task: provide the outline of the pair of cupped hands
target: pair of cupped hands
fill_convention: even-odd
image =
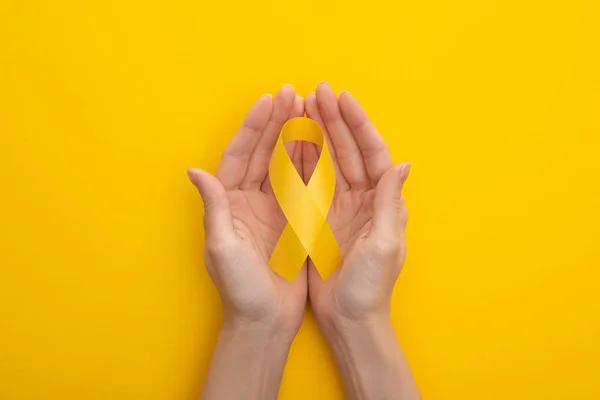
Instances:
[[[380,320],[389,320],[391,294],[405,258],[405,228],[407,221],[407,211],[401,194],[410,169],[409,163],[394,164],[388,147],[357,100],[349,92],[341,92],[339,98],[329,84],[321,82],[315,92],[302,99],[290,85],[283,86],[275,96],[263,95],[251,108],[238,131],[225,150],[216,175],[197,169],[189,169],[189,177],[200,193],[205,209],[204,222],[206,234],[205,263],[211,278],[218,289],[224,309],[224,327],[257,329],[291,343],[300,326],[308,298],[318,323],[325,334],[356,325],[376,323]],[[273,192],[268,175],[270,157],[285,121],[306,115],[320,124],[324,131],[336,170],[336,186],[333,201],[327,219],[343,255],[342,263],[328,279],[323,280],[309,257],[292,283],[269,268],[270,256],[287,222]],[[309,142],[286,143],[287,151],[300,176],[307,183],[319,159],[320,148]]]

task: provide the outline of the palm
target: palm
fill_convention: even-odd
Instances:
[[[268,264],[269,258],[286,223],[286,219],[280,209],[276,199],[273,194],[265,193],[261,191],[247,191],[235,189],[227,192],[230,205],[235,231],[242,240],[252,247],[261,261]]]
[[[367,190],[351,190],[342,192],[338,192],[335,196],[327,218],[329,224],[332,229],[340,247],[343,256],[349,253],[356,243],[359,242],[367,236],[371,227],[374,189]]]

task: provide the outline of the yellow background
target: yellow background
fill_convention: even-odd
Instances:
[[[362,101],[390,145],[395,161],[410,160],[414,168],[405,192],[410,212],[408,259],[393,299],[394,323],[425,399],[600,399],[600,166],[600,6],[597,0],[316,1],[96,0],[0,0],[0,400],[48,399],[194,399],[200,391],[221,321],[219,300],[202,265],[201,201],[184,173],[187,166],[215,169],[220,155],[249,107],[262,94],[289,82],[305,96],[324,78],[338,90],[347,89]],[[309,314],[290,354],[281,390],[281,399],[330,399],[343,398],[331,356]]]

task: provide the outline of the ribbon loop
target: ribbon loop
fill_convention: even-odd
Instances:
[[[341,259],[341,253],[333,232],[327,222],[326,217],[332,202],[335,189],[335,168],[321,127],[313,120],[303,117],[289,119],[283,127],[274,149],[269,165],[269,173],[273,190],[279,204],[288,222],[274,250],[270,263],[272,268],[288,280],[293,280],[308,255],[312,260],[323,279],[328,278],[338,265]],[[285,149],[284,143],[297,140],[305,140],[321,146],[321,154],[307,186],[297,172]]]

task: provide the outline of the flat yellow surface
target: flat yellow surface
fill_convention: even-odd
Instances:
[[[219,300],[202,265],[201,201],[184,173],[187,166],[215,169],[220,155],[249,107],[262,94],[289,82],[305,96],[324,78],[338,90],[347,89],[362,101],[390,145],[395,161],[410,160],[414,167],[405,191],[410,213],[408,258],[393,300],[394,324],[426,400],[600,399],[600,3],[595,0],[266,1],[142,0],[0,0],[0,399],[192,400],[199,395],[221,320]],[[311,316],[307,315],[290,355],[281,390],[281,399],[342,399],[341,386],[329,352]]]

